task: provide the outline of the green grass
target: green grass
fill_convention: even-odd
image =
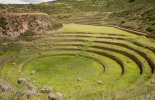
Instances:
[[[65,28],[63,32],[83,32],[98,33],[106,33],[119,34],[127,36],[132,37],[132,40],[135,41],[136,41],[145,45],[149,45],[150,46],[155,47],[153,44],[155,43],[155,40],[153,39],[147,38],[144,36],[140,36],[133,34],[132,34],[128,32],[117,29],[112,27],[102,26],[95,26],[87,25],[71,24],[65,24],[64,26]]]
[[[65,28],[63,32],[84,32],[99,33],[107,33],[120,34],[124,34],[128,36],[133,36],[134,37],[135,36],[136,38],[137,35],[132,34],[128,32],[123,31],[112,27],[102,26],[95,26],[87,25],[73,24],[67,24],[63,26],[65,27]]]
[[[94,62],[91,60],[83,57],[61,56],[55,56],[51,57],[48,57],[42,58],[37,61],[33,61],[28,64],[25,67],[24,65],[23,71],[26,75],[30,77],[32,81],[34,80],[36,84],[39,82],[43,85],[43,86],[42,86],[38,85],[36,86],[39,88],[43,88],[44,85],[45,86],[51,86],[55,91],[65,93],[65,94],[68,92],[74,92],[80,89],[83,90],[87,89],[88,87],[88,85],[97,85],[97,83],[100,78],[99,76],[102,75],[103,71],[103,66],[98,63],[99,62]],[[31,71],[36,71],[36,74],[31,76],[31,74],[30,76]],[[81,78],[82,80],[81,82],[77,82],[77,78]]]

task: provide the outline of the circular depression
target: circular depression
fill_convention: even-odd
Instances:
[[[29,77],[32,82],[33,80],[34,85],[39,89],[40,89],[46,86],[51,86],[54,90],[55,91],[67,94],[65,93],[75,92],[79,90],[87,90],[91,88],[97,88],[99,85],[96,83],[100,80],[103,81],[102,79],[102,75],[104,70],[103,65],[96,61],[85,57],[79,56],[80,57],[70,56],[64,56],[60,55],[62,56],[52,56],[40,58],[37,60],[32,61],[23,66],[22,71],[25,75]],[[33,71],[37,72],[34,74],[36,75],[33,75],[29,74]],[[79,82],[78,83],[77,78],[81,78],[81,81]]]

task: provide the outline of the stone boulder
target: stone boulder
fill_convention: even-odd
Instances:
[[[103,82],[99,80],[98,83],[99,84],[103,84]]]
[[[40,92],[42,93],[46,93],[46,94],[54,92],[53,91],[53,89],[49,87],[47,87],[43,88]]]
[[[59,93],[51,93],[49,97],[48,96],[49,100],[62,100],[64,96],[63,94]]]
[[[19,78],[17,82],[17,83],[22,84],[26,83],[27,81],[27,80],[23,78]]]
[[[29,74],[33,75],[37,72],[33,71]]]
[[[77,78],[78,83],[79,82],[83,80],[81,78]]]

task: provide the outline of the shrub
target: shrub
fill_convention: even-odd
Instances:
[[[29,30],[25,31],[27,32],[20,34],[23,36],[33,36],[37,34]]]
[[[6,35],[7,34],[5,30],[6,30],[7,23],[5,18],[4,17],[0,17],[0,27],[4,30],[1,32],[4,32],[2,33]]]
[[[52,25],[52,29],[58,29],[64,26],[62,24],[58,22],[54,22]]]
[[[3,53],[11,51],[18,52],[22,49],[22,46],[20,44],[12,42],[8,43],[10,44],[4,45],[0,45],[1,46],[0,49]]]
[[[0,27],[3,27],[1,28],[5,30],[6,28],[7,23],[5,18],[4,17],[0,17]]]
[[[151,33],[155,34],[155,28],[150,26],[151,27],[149,27],[145,30]]]
[[[33,36],[37,34],[32,31],[29,30],[21,34],[19,35],[21,36],[18,36],[17,40],[30,41],[34,40],[33,39],[32,35]]]

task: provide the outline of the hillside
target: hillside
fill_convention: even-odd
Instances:
[[[154,8],[155,1],[153,0],[58,0],[54,2],[40,3],[40,4],[20,5],[19,4],[13,5],[5,5],[1,4],[0,6],[1,10],[5,11],[18,12],[41,12],[46,13],[51,16],[62,21],[65,21],[65,23],[68,18],[74,19],[74,15],[75,16],[81,13],[87,13],[91,12],[93,14],[94,12],[105,13],[106,13],[106,17],[104,13],[104,15],[100,17],[100,25],[113,25],[124,26],[133,29],[138,29],[152,33],[155,33],[155,27],[154,29],[155,21],[155,6]],[[84,20],[87,18],[83,18],[80,20]],[[82,17],[86,17],[88,16],[84,16]],[[91,16],[94,17],[95,19],[95,16]],[[74,23],[74,22],[75,21],[71,22]]]
[[[109,24],[113,24],[121,26],[124,26],[132,28],[144,30],[155,34],[155,8],[154,4],[155,4],[154,0],[136,0],[136,1],[127,5],[127,9],[120,11],[115,12],[110,15],[109,16],[108,18],[103,20],[103,24],[104,23],[108,22]]]

